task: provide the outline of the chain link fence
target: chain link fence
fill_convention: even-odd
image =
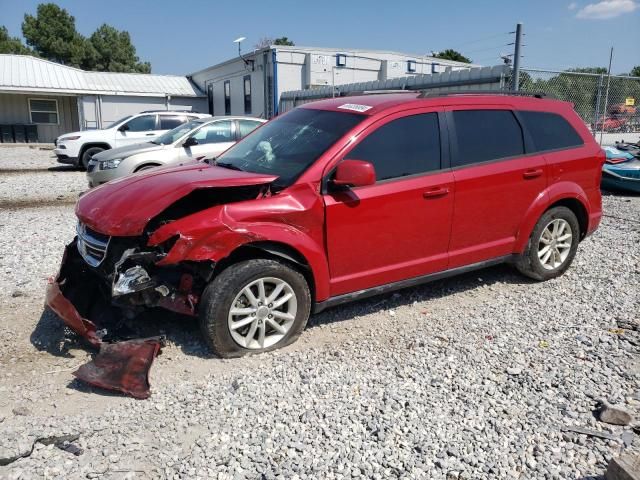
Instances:
[[[637,105],[640,101],[640,77],[622,76],[563,71],[558,71],[535,69],[520,69],[520,91],[527,92],[542,92],[562,100],[568,101],[574,104],[574,108],[596,137],[601,133],[640,133],[640,109]]]

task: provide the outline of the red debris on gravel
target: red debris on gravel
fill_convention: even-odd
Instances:
[[[110,344],[104,343],[100,344],[100,351],[91,362],[81,366],[73,375],[86,383],[102,388],[127,394],[138,399],[147,399],[150,395],[150,386],[148,376],[152,364],[155,358],[159,354],[162,341],[160,337],[153,338],[130,340]]]

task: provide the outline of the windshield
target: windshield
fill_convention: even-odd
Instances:
[[[107,129],[112,128],[125,121],[131,118],[132,116],[133,115],[128,115],[112,123],[105,127],[103,128]]]
[[[241,170],[278,176],[277,185],[283,187],[290,185],[332,145],[340,138],[366,117],[358,114],[298,108],[267,123],[224,153],[216,163],[221,166]]]
[[[199,121],[189,121],[191,122],[184,123],[173,129],[154,139],[152,142],[159,145],[168,145],[173,143],[192,130],[203,125],[203,122]]]

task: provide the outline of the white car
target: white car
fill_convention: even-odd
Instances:
[[[94,187],[115,179],[155,167],[173,165],[194,161],[210,160],[218,156],[238,141],[267,121],[252,117],[242,117],[222,116],[193,120],[147,142],[113,149],[96,154],[91,158],[87,167],[87,176],[89,187]]]
[[[210,117],[210,115],[183,111],[145,111],[135,115],[131,115],[114,122],[105,129],[95,130],[87,130],[68,133],[56,138],[54,152],[59,162],[79,166],[87,167],[90,158],[101,151],[124,146],[148,141],[159,135],[193,119]]]

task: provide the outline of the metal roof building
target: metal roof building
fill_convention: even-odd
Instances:
[[[229,60],[193,73],[188,77],[207,94],[209,113],[232,115],[242,114],[268,118],[278,114],[278,106],[283,92],[305,89],[328,88],[359,82],[384,81],[396,78],[407,78],[420,75],[467,69],[476,65],[441,59],[430,56],[390,51],[336,48],[271,45],[245,54],[241,58],[237,56]]]
[[[38,142],[49,142],[65,132],[89,128],[100,128],[126,115],[149,109],[174,109],[203,111],[207,108],[205,94],[185,76],[125,73],[91,72],[59,64],[31,56],[0,54],[0,124],[37,124]]]

